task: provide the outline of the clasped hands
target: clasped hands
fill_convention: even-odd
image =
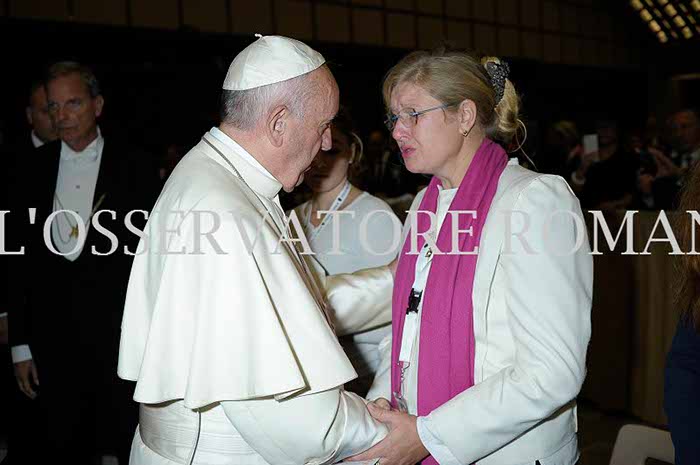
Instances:
[[[373,418],[387,425],[389,433],[383,440],[361,454],[346,459],[347,462],[360,461],[379,460],[379,465],[415,465],[430,454],[424,446],[417,432],[417,417],[391,408],[390,402],[383,398],[380,398],[367,404],[369,411]]]

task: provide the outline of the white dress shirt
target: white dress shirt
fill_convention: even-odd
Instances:
[[[77,152],[70,148],[65,142],[61,142],[61,150],[54,202],[54,212],[61,210],[69,210],[76,213],[85,227],[84,232],[84,237],[71,236],[71,232],[79,220],[75,215],[63,212],[56,216],[52,223],[51,231],[53,242],[59,252],[64,255],[66,259],[73,261],[78,258],[82,250],[89,228],[95,202],[94,196],[104,144],[104,140],[98,128],[98,136],[83,151]]]

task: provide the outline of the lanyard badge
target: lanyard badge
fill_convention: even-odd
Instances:
[[[418,326],[418,313],[423,291],[418,291],[411,289],[409,296],[404,322],[399,361],[401,368],[401,377],[399,391],[393,393],[400,411],[407,412],[408,408],[407,403],[403,395],[405,376],[405,371],[409,366]]]

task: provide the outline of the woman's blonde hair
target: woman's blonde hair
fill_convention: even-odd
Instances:
[[[499,102],[496,101],[496,93],[485,66],[490,62],[500,64],[501,60],[496,57],[484,57],[480,61],[467,53],[440,48],[432,51],[415,51],[406,56],[387,73],[383,85],[383,95],[386,108],[390,107],[391,94],[399,84],[412,83],[424,89],[434,98],[444,104],[457,104],[469,99],[475,103],[478,115],[478,121],[485,131],[487,136],[504,144],[509,144],[522,124],[519,118],[520,99],[511,81],[506,79],[503,96]],[[457,111],[455,106],[445,111]]]

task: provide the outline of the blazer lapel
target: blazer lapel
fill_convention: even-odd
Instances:
[[[513,211],[517,200],[522,189],[522,184],[528,182],[537,175],[523,169],[512,169],[507,167],[499,181],[498,189],[494,198],[481,236],[473,289],[473,315],[476,337],[486,334],[487,320],[487,310],[496,269],[502,250],[506,232],[505,222],[509,219],[509,213]],[[481,368],[486,356],[486,350],[478,350],[479,346],[485,347],[482,341],[477,341],[477,352],[475,356],[475,374],[484,372]],[[475,379],[475,383],[481,381]]]

